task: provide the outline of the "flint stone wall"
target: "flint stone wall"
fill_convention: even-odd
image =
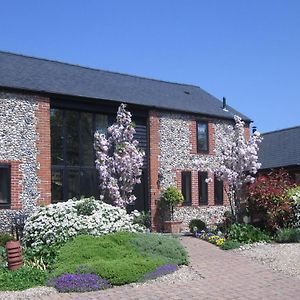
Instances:
[[[161,188],[162,190],[170,186],[176,186],[176,170],[188,170],[207,171],[215,169],[220,164],[219,157],[221,149],[221,138],[225,133],[225,127],[232,125],[229,121],[212,120],[215,131],[214,137],[215,141],[215,155],[199,154],[192,154],[191,133],[190,127],[192,119],[188,114],[159,113],[160,129],[160,155],[159,159],[160,165],[159,173],[161,178]],[[182,220],[186,226],[191,219],[198,218],[210,224],[218,223],[222,221],[224,212],[230,208],[227,206],[186,206],[176,208],[174,215],[175,219]]]
[[[37,148],[36,143],[38,136],[36,128],[37,124],[36,112],[38,108],[38,103],[33,97],[23,95],[0,92],[0,161],[5,161],[10,162],[17,161],[20,163],[19,170],[22,175],[19,185],[20,189],[19,200],[22,205],[22,209],[18,210],[4,209],[0,209],[0,231],[9,231],[11,228],[11,221],[13,217],[21,213],[30,213],[34,211],[39,197],[38,186],[38,178],[37,173],[39,166],[37,159]]]

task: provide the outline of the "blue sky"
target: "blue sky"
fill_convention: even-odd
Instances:
[[[69,62],[88,66],[165,80],[198,85],[220,99],[225,95],[228,103],[253,119],[261,132],[300,125],[300,0],[254,0],[250,1],[232,0],[223,1],[183,0],[53,0],[34,1],[30,0],[1,0],[0,37],[0,49],[30,55]]]

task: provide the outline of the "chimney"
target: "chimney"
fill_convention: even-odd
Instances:
[[[226,99],[227,98],[223,97],[223,105],[222,109],[225,110],[226,110]]]

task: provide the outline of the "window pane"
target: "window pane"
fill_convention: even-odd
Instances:
[[[92,166],[94,165],[94,161],[93,140],[93,125],[92,123],[93,119],[93,115],[90,113],[81,113],[80,121],[81,131],[80,129],[81,135],[81,145],[82,165],[85,166]]]
[[[81,196],[80,193],[80,174],[79,170],[68,170],[67,173],[68,188],[67,199],[71,199],[71,198],[75,197],[77,198]]]
[[[214,183],[214,188],[215,200],[215,204],[217,204],[222,205],[223,203],[223,181],[217,180],[217,179],[215,176]]]
[[[192,200],[191,202],[191,172],[182,172],[182,193],[184,197],[184,204],[189,205],[187,204],[191,204]]]
[[[198,150],[199,152],[204,151],[208,151],[208,124],[203,122],[198,122],[197,125],[197,135]]]
[[[199,196],[199,204],[202,205],[208,205],[208,185],[205,180],[209,177],[208,176],[207,172],[199,172],[198,174],[198,178]]]
[[[61,165],[64,163],[63,159],[63,111],[61,110],[55,109],[51,109],[51,153],[52,165]]]
[[[0,205],[2,204],[9,204],[10,202],[10,167],[7,165],[0,165]]]
[[[64,200],[63,191],[63,170],[52,170],[52,177],[51,186],[52,202],[57,202],[62,201]]]
[[[94,196],[96,199],[99,198],[98,185],[96,181],[97,180],[96,175],[96,171],[95,169],[92,169],[88,170],[81,170],[80,175],[80,196],[89,197]]]
[[[95,131],[99,131],[100,133],[104,133],[104,135],[107,131],[108,123],[108,119],[107,115],[97,114],[95,117]]]
[[[65,129],[66,147],[67,165],[79,165],[79,147],[80,143],[79,138],[79,113],[75,111],[67,111],[66,109],[65,114]]]

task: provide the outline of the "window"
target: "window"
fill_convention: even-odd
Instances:
[[[218,180],[215,176],[214,181],[214,190],[215,204],[218,205],[223,205],[224,196],[223,193],[223,181]]]
[[[206,122],[197,122],[197,152],[208,152],[208,123]]]
[[[98,197],[99,193],[98,186],[98,175],[95,166],[95,155],[93,147],[94,133],[97,129],[102,133],[106,132],[108,124],[108,115],[85,112],[81,112],[73,110],[51,109],[51,148],[52,170],[52,185],[51,189],[53,202],[64,201],[73,197],[90,196]]]
[[[191,189],[191,172],[189,171],[186,171],[182,172],[182,192],[184,199],[183,205],[191,205],[192,200]]]
[[[7,208],[9,207],[10,203],[10,165],[8,164],[0,164],[0,207]]]
[[[199,199],[199,205],[208,205],[208,185],[206,182],[206,178],[207,180],[208,176],[207,172],[198,172],[198,181]]]

